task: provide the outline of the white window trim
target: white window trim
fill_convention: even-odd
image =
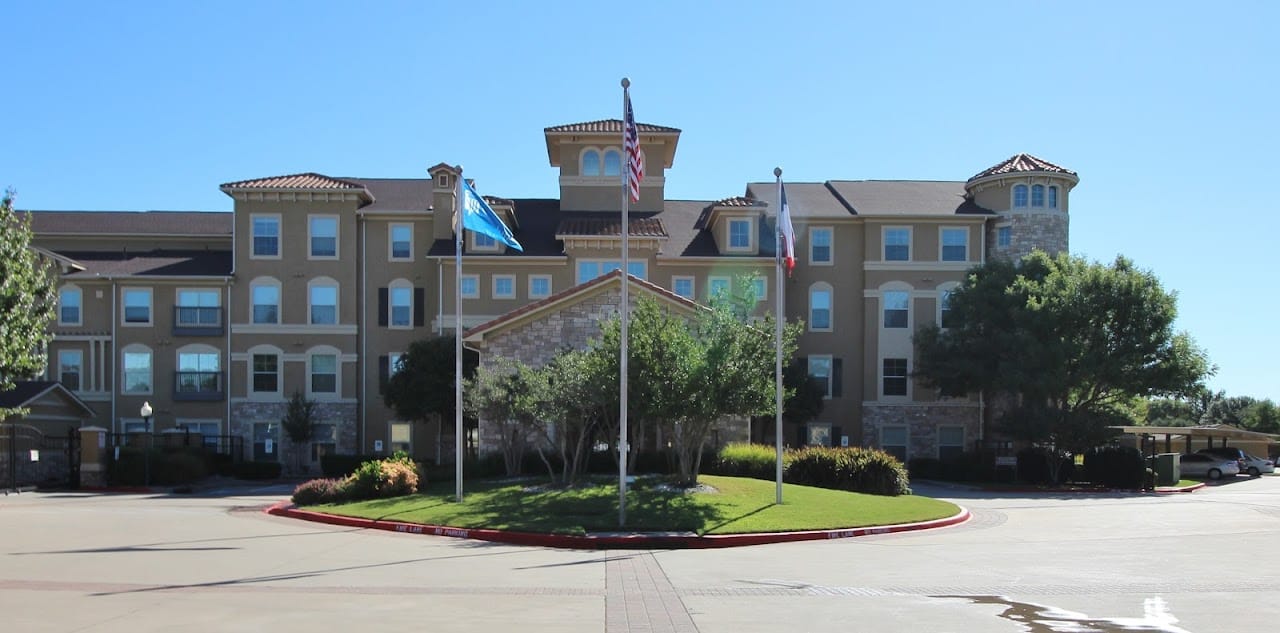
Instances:
[[[463,299],[476,299],[480,297],[480,276],[476,274],[464,274],[460,276],[459,285],[465,288],[463,282],[467,280],[474,280],[475,293],[468,293],[463,291],[461,295]]]
[[[82,326],[84,318],[84,292],[77,284],[67,284],[59,288],[57,315],[57,324],[63,326]],[[79,297],[79,301],[77,309],[77,321],[63,321],[63,307],[62,292],[73,292]]]
[[[1002,222],[996,224],[995,227],[994,244],[996,248],[1012,248],[1012,222]],[[1003,245],[999,244],[999,238],[1001,228],[1009,228],[1010,238],[1009,244]]]
[[[516,276],[512,274],[494,274],[491,278],[491,295],[493,299],[515,299],[517,294],[516,285]],[[499,294],[498,285],[501,280],[509,281],[511,290],[510,294]]]
[[[333,214],[308,214],[307,219],[307,242],[306,251],[308,260],[319,261],[331,261],[340,259],[341,255],[341,225],[340,216]],[[315,255],[312,250],[313,246],[312,242],[313,234],[313,221],[321,219],[331,219],[334,223],[334,255]]]
[[[724,252],[729,253],[752,253],[756,251],[756,228],[755,223],[749,217],[728,217],[725,222],[725,247]],[[734,224],[739,222],[745,223],[748,229],[747,236],[747,244],[744,246],[732,246],[732,228]]]
[[[768,277],[758,276],[751,279],[752,292],[756,291],[758,283],[760,292],[756,296],[757,303],[768,301],[769,289]]]
[[[1009,209],[1031,209],[1031,189],[1029,184],[1023,183],[1018,183],[1009,188]],[[1026,187],[1026,204],[1022,206],[1018,206],[1016,203],[1016,192],[1019,187]]]
[[[412,262],[414,259],[415,247],[415,227],[413,223],[389,223],[387,233],[387,257],[389,262]],[[394,254],[394,233],[397,228],[407,228],[409,233],[409,257],[396,257]]]
[[[257,213],[250,215],[249,247],[248,251],[250,259],[267,260],[278,260],[282,259],[284,244],[283,224],[281,214]],[[277,229],[277,251],[275,255],[259,255],[255,254],[254,238],[256,237],[254,230],[257,219],[274,219]],[[308,241],[308,253],[310,247]]]
[[[818,282],[810,285],[808,296],[807,326],[809,331],[816,332],[832,332],[834,328],[834,290],[832,286],[825,282]],[[828,310],[828,326],[824,328],[813,327],[813,295],[815,291],[825,291],[828,295],[828,299],[830,303]]]
[[[134,343],[124,347],[120,351],[120,373],[117,388],[122,395],[153,395],[155,390],[155,354],[151,348],[139,343]],[[131,353],[145,353],[149,356],[148,371],[148,389],[144,391],[127,391],[127,371],[125,365],[125,355]]]
[[[827,354],[816,354],[807,356],[806,361],[806,375],[810,377],[816,377],[812,372],[812,364],[815,359],[825,359],[827,362],[827,374],[826,378],[827,382],[826,393],[823,400],[828,400],[832,398],[832,374],[834,370],[834,359],[833,355]]]
[[[884,361],[895,357],[881,357],[877,363],[878,385],[878,394],[881,399],[893,401],[907,401],[911,400],[913,393],[913,381],[911,377],[912,359],[908,356],[906,359],[905,379],[906,395],[887,395],[884,388],[886,376],[884,370]]]
[[[834,234],[834,227],[828,226],[816,226],[810,228],[808,232],[809,258],[809,264],[812,266],[834,266],[835,245]],[[827,232],[830,236],[828,247],[829,255],[829,259],[825,261],[819,261],[814,258],[813,251],[815,245],[814,234],[823,231]]]
[[[452,187],[451,183],[450,174],[446,173],[439,173],[436,178],[436,187],[439,188],[446,189]]]
[[[717,282],[724,282],[727,293],[733,293],[732,277],[721,275],[708,276],[707,291],[707,302],[713,301],[715,297],[713,293],[713,289]]]
[[[255,324],[259,324],[254,317],[254,290],[259,287],[271,287],[275,288],[277,297],[276,304],[276,320],[273,324],[279,324],[284,322],[284,318],[283,291],[281,282],[273,277],[264,277],[254,278],[250,283],[250,288],[248,300],[249,310],[248,323]]]
[[[941,449],[943,446],[941,442],[943,428],[956,428],[960,429],[961,435],[961,441],[959,445],[951,444],[945,445],[951,447],[958,446],[963,453],[968,440],[966,430],[964,425],[948,424],[938,426],[936,432],[935,453],[935,458],[941,459]]]
[[[120,288],[120,318],[122,327],[150,327],[154,325],[155,319],[154,293],[152,288],[146,287],[126,286]],[[130,291],[140,291],[145,292],[147,296],[148,318],[147,322],[130,322],[126,320],[127,306],[125,298]]]
[[[578,175],[581,177],[598,177],[603,174],[604,162],[604,153],[598,146],[586,146],[579,151],[578,162]],[[587,174],[585,171],[585,156],[592,151],[596,152],[600,171],[599,173]]]
[[[64,367],[67,363],[64,362],[64,355],[69,354],[74,354],[78,356],[78,361],[75,363],[78,367],[78,383],[77,388],[73,390],[78,392],[85,390],[85,378],[84,351],[81,349],[63,349],[57,351],[57,376],[54,377],[55,381],[61,383]]]
[[[502,249],[503,243],[494,238],[489,238],[493,240],[493,245],[479,245],[476,241],[478,234],[473,231],[468,231],[466,235],[467,244],[465,249],[469,252],[480,253],[499,253]]]
[[[339,283],[334,279],[326,277],[319,277],[309,281],[307,291],[307,323],[310,325],[337,325],[342,323],[340,311],[341,309],[341,291]],[[326,323],[318,324],[313,322],[312,308],[315,304],[314,303],[313,291],[317,288],[323,288],[332,287],[335,291],[334,314],[334,323]]]
[[[970,242],[970,232],[967,226],[945,225],[939,227],[938,236],[938,251],[937,255],[939,263],[945,261],[954,263],[969,262],[971,253]],[[944,234],[948,231],[964,231],[964,237],[965,257],[961,260],[943,260],[944,245]]]
[[[222,375],[224,369],[224,365],[221,352],[215,347],[205,344],[196,343],[183,346],[174,351],[174,390],[176,391],[178,387],[177,380],[177,373],[183,372],[181,361],[181,355],[186,354],[213,355],[217,366],[213,371]],[[226,389],[226,385],[218,381],[224,393]]]
[[[914,249],[913,247],[914,235],[912,226],[894,225],[881,227],[881,261],[898,263],[914,261]],[[891,260],[887,258],[887,233],[892,230],[905,230],[907,233],[907,258],[904,260]]]
[[[606,264],[614,264],[618,265],[620,270],[621,263],[619,259],[593,258],[582,258],[576,260],[574,264],[574,278],[577,283],[584,283],[609,273],[605,272],[601,272],[590,279],[578,279],[581,264],[597,264],[599,269],[603,270]],[[642,275],[637,275],[642,279],[649,280],[648,267],[648,261],[631,259],[627,262],[629,266],[640,266]]]
[[[246,393],[250,399],[258,399],[273,400],[283,397],[283,384],[284,354],[282,350],[272,345],[258,345],[250,348],[246,351],[248,381],[246,385]],[[276,391],[254,391],[254,368],[253,361],[255,355],[276,356]]]
[[[914,294],[910,288],[903,288],[896,285],[888,287],[882,287],[879,292],[880,306],[880,312],[878,316],[878,323],[880,331],[891,330],[898,330],[913,331],[914,312],[913,308]],[[907,299],[907,324],[903,327],[887,327],[885,323],[885,318],[887,310],[887,299],[886,295],[891,292],[902,293],[906,295]]]
[[[883,450],[886,445],[884,440],[885,430],[890,428],[895,429],[902,429],[904,434],[904,444],[895,444],[892,446],[903,446],[907,458],[910,459],[910,430],[909,425],[899,424],[886,424],[881,426],[878,433],[879,447]]]
[[[387,326],[389,329],[406,330],[414,328],[414,312],[416,307],[414,304],[414,287],[410,281],[403,279],[395,279],[388,284],[387,297]],[[408,302],[409,314],[408,322],[405,324],[396,324],[394,321],[394,310],[395,304],[393,300],[393,289],[409,290],[409,302]]]
[[[528,295],[529,299],[542,299],[551,296],[554,292],[552,275],[540,274],[529,275],[528,280]],[[545,280],[547,283],[547,293],[540,293],[536,292],[534,287],[537,280]]]
[[[673,294],[680,296],[676,291],[677,282],[687,280],[690,284],[690,295],[684,298],[691,300],[696,300],[697,295],[696,282],[696,276],[687,275],[672,276],[672,285],[671,289]]]
[[[387,441],[386,452],[392,452],[392,445],[395,444],[394,439],[393,428],[397,425],[402,425],[408,428],[409,441],[407,443],[409,447],[408,453],[412,454],[413,450],[413,426],[411,423],[397,420],[389,420],[387,428]]]
[[[343,387],[342,381],[343,365],[342,354],[338,349],[330,346],[317,346],[309,349],[305,354],[305,397],[318,401],[335,401],[342,399]],[[332,355],[335,360],[335,388],[333,392],[312,392],[312,366],[313,358],[318,355]]]

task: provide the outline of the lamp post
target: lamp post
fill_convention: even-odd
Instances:
[[[140,409],[140,414],[143,420],[145,433],[147,438],[146,446],[144,448],[144,485],[149,486],[150,484],[149,476],[150,456],[150,450],[152,445],[151,420],[153,409],[149,402],[144,402]]]

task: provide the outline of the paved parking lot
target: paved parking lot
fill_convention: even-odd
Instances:
[[[1180,631],[1273,630],[1280,618],[1280,475],[1176,495],[1069,495],[989,493],[917,485],[917,493],[950,499],[970,509],[975,517],[964,525],[937,530],[839,540],[698,551],[574,551],[521,547],[328,526],[268,516],[260,508],[287,495],[286,489],[237,489],[206,496],[95,495],[72,493],[30,493],[0,498],[0,629],[7,631],[266,631],[325,631],[377,627],[446,631],[695,631],[706,633],[801,631]]]

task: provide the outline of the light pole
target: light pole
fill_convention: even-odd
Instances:
[[[149,486],[150,484],[149,478],[150,450],[152,445],[151,420],[153,409],[149,402],[144,401],[140,409],[140,414],[144,423],[144,429],[147,439],[144,449],[144,485]]]

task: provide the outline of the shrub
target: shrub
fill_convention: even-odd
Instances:
[[[770,480],[776,477],[776,448],[761,444],[737,443],[731,443],[723,447],[713,462],[714,471],[718,474]],[[786,460],[784,455],[784,467]]]
[[[292,495],[292,501],[299,506],[338,502],[344,500],[345,496],[342,479],[314,479],[298,485]]]
[[[1074,463],[1071,458],[1054,452],[1044,447],[1030,447],[1020,450],[1017,454],[1017,478],[1023,482],[1038,485],[1060,485],[1072,479],[1074,474]],[[1056,482],[1051,475],[1050,466],[1050,460],[1059,460],[1059,467],[1058,476]]]
[[[932,458],[914,458],[909,461],[908,468],[911,479],[927,479],[940,481],[961,482],[989,481],[993,479],[994,460],[991,456],[976,452],[966,452],[961,455],[943,460]]]
[[[282,471],[282,464],[278,462],[268,462],[244,461],[236,464],[233,468],[233,476],[238,479],[251,480],[266,480],[279,478]]]
[[[328,478],[344,478],[351,474],[364,462],[381,459],[375,455],[349,455],[327,454],[320,457],[321,473]]]
[[[412,494],[418,491],[420,483],[425,483],[421,469],[407,454],[398,453],[387,459],[366,461],[343,481],[342,487],[347,498],[358,500],[393,497]]]
[[[1091,449],[1084,454],[1083,476],[1092,483],[1113,488],[1138,489],[1142,487],[1146,463],[1139,450],[1134,447],[1115,446]]]
[[[793,457],[785,463],[784,480],[797,484],[883,495],[893,495],[910,494],[907,472],[897,459],[881,450],[858,447],[807,447],[793,452]]]

